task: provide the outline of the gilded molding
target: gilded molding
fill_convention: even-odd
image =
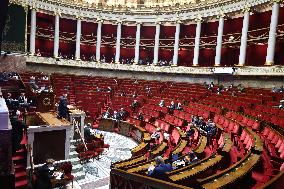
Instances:
[[[163,67],[153,65],[147,66],[136,65],[114,64],[104,63],[90,62],[79,60],[74,60],[60,59],[60,61],[56,61],[56,59],[52,58],[41,57],[35,56],[27,56],[27,62],[41,64],[57,65],[61,66],[80,67],[90,68],[103,69],[122,71],[148,72],[151,73],[160,73],[183,74],[187,74],[189,75],[194,74],[209,75],[213,74],[212,69],[207,67],[194,67],[172,66],[161,66]],[[284,76],[284,66],[265,66],[261,67],[245,66],[238,67],[234,75],[238,75],[261,76]]]

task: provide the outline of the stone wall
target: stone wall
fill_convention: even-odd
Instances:
[[[271,88],[275,86],[280,86],[284,85],[284,76],[243,76],[221,75],[207,75],[179,74],[157,73],[151,73],[151,74],[144,72],[140,72],[111,70],[91,68],[80,68],[64,66],[52,65],[41,64],[35,63],[27,63],[27,70],[35,72],[43,72],[48,74],[55,73],[70,74],[81,75],[98,76],[109,77],[126,78],[139,79],[152,80],[165,81],[184,82],[195,83],[212,82],[217,83],[225,85],[230,85],[231,83],[238,84],[242,84],[247,87],[267,88]]]

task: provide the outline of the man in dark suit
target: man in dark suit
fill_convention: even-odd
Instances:
[[[35,184],[35,189],[52,189],[51,178],[55,177],[53,175],[54,172],[53,171],[54,168],[53,167],[54,160],[52,159],[47,159],[45,164],[42,166],[38,168],[37,173],[37,178]]]
[[[60,98],[58,109],[58,114],[59,118],[63,118],[68,119],[68,114],[69,116],[68,109],[67,104],[68,106],[67,94],[65,94],[61,97]]]
[[[156,167],[152,168],[154,167],[149,167],[148,174],[149,176],[159,179],[164,180],[168,179],[167,178],[165,173],[173,170],[172,166],[170,165],[172,164],[165,164],[165,163],[162,157],[161,156],[157,156],[155,159],[156,165]]]

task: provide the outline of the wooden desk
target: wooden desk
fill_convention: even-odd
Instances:
[[[243,162],[244,163],[238,164],[238,166],[234,169],[232,169],[229,171],[220,175],[219,174],[210,179],[210,181],[209,182],[202,185],[203,188],[208,189],[215,189],[223,187],[235,181],[248,173],[258,161],[260,157],[260,155],[254,154],[250,154],[252,155]]]
[[[259,135],[256,133],[250,128],[246,127],[245,129],[248,131],[253,138],[254,140],[254,145],[252,147],[256,152],[257,150],[259,155],[263,150],[263,143],[262,139],[260,139]]]
[[[187,145],[187,141],[185,140],[180,140],[180,142],[179,143],[171,153],[174,154],[178,154],[182,152],[186,146]]]
[[[199,142],[195,150],[196,151],[194,152],[199,154],[203,152],[207,144],[207,138],[208,137],[204,136],[201,135]]]
[[[54,112],[50,112],[42,113],[38,112],[36,113],[39,117],[39,118],[43,120],[47,125],[52,126],[59,126],[70,125],[70,122],[66,121],[68,120],[62,119],[58,119],[56,113]]]
[[[231,138],[229,134],[227,133],[223,133],[224,137],[224,145],[222,149],[223,152],[229,152],[230,151],[233,144],[233,141],[232,143]]]
[[[223,156],[219,155],[217,155],[213,157],[208,159],[208,160],[201,163],[195,164],[196,165],[190,168],[190,169],[182,171],[180,171],[176,174],[170,175],[169,178],[173,181],[177,181],[183,179],[188,178],[195,175],[200,172],[205,170],[216,164],[221,160]]]
[[[120,162],[116,164],[114,164],[114,167],[117,168],[121,168],[123,167],[132,165],[146,160],[148,159],[143,155],[138,157],[137,157],[127,160],[123,161],[125,162]]]
[[[149,143],[141,142],[141,143],[130,151],[132,152],[130,153],[135,154],[145,149],[148,144]]]

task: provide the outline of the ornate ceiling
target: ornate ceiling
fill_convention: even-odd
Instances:
[[[207,21],[208,20],[217,19],[221,16],[234,17],[242,16],[244,11],[248,9],[258,10],[263,10],[267,8],[271,8],[273,1],[283,1],[281,0],[10,0],[10,3],[14,3],[19,4],[25,7],[29,7],[35,9],[40,12],[44,12],[48,14],[58,14],[61,16],[71,18],[80,18],[84,20],[94,20],[106,22],[122,22],[131,24],[136,23],[183,23],[194,22],[197,20]]]

